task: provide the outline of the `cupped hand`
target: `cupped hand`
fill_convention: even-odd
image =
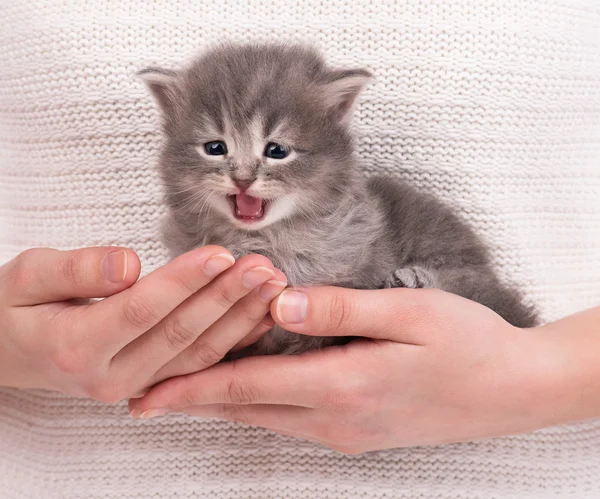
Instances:
[[[140,261],[131,249],[101,247],[67,251],[40,248],[26,251],[0,268],[0,386],[51,389],[78,396],[87,396],[106,402],[114,402],[142,393],[154,384],[171,376],[198,371],[216,363],[237,344],[246,344],[267,331],[273,324],[268,314],[270,302],[285,288],[285,276],[264,257],[252,254],[236,261],[228,251],[219,246],[206,246],[183,255],[139,280]]]
[[[298,290],[286,290],[272,304],[271,315],[278,324],[293,332],[310,335],[366,337],[345,345],[295,356],[254,357],[217,365],[202,372],[170,379],[153,388],[143,398],[130,400],[132,416],[151,417],[171,411],[238,421],[319,442],[341,452],[356,453],[397,447],[448,443],[524,432],[552,424],[561,419],[559,393],[553,389],[559,381],[560,361],[552,342],[538,329],[521,330],[510,325],[494,312],[479,304],[438,290],[387,289],[383,290],[358,290],[323,287]]]

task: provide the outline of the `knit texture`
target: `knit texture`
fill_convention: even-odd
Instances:
[[[134,73],[148,65],[175,67],[207,44],[224,39],[312,41],[322,48],[331,64],[368,67],[377,77],[365,93],[354,117],[360,155],[367,173],[400,176],[458,206],[465,217],[491,243],[502,277],[519,284],[548,321],[600,303],[600,39],[600,10],[596,0],[315,0],[61,0],[0,0],[0,263],[30,246],[74,247],[115,244],[132,246],[141,256],[144,274],[165,262],[168,254],[157,238],[157,222],[163,211],[155,165],[160,139],[157,109]],[[130,420],[124,404],[110,406],[48,392],[0,389],[0,498],[183,498],[238,499],[459,498],[600,497],[600,421],[554,428],[522,436],[457,445],[378,452],[362,456],[343,456],[324,448],[259,429],[174,415],[147,421]]]

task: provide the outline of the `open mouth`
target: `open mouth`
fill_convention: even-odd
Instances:
[[[250,196],[243,193],[227,196],[228,199],[232,207],[234,217],[239,220],[245,222],[256,222],[264,219],[268,208],[268,201],[263,199]]]

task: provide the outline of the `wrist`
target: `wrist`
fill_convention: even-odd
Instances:
[[[590,328],[581,327],[577,315],[541,327],[527,330],[527,334],[531,334],[533,346],[529,353],[536,368],[535,380],[537,396],[532,398],[530,410],[537,413],[540,419],[541,426],[564,424],[600,417],[600,331],[595,331]]]
[[[35,370],[31,368],[31,362],[18,348],[11,344],[8,337],[0,338],[0,387],[6,387],[23,389],[43,387],[36,383],[37,379]]]

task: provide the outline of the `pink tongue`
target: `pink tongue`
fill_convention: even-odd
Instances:
[[[262,211],[262,199],[249,196],[245,194],[237,194],[236,197],[237,210],[238,214],[244,217],[256,217],[260,215]]]

